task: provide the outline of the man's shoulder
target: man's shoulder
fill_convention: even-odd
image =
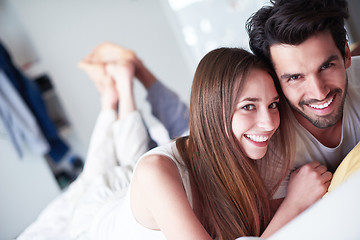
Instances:
[[[350,85],[351,84],[355,84],[359,86],[360,86],[360,56],[353,56],[351,59],[351,66],[347,69],[347,73]]]
[[[348,85],[348,99],[350,99],[346,102],[353,102],[349,105],[354,106],[355,106],[356,110],[360,104],[360,56],[354,56],[353,58],[352,56],[351,66],[347,69]]]
[[[355,64],[356,65],[360,65],[360,55],[358,56],[352,56],[351,59],[351,65]]]

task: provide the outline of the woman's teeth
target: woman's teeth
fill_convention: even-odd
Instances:
[[[270,138],[267,136],[262,136],[254,135],[250,135],[246,134],[245,136],[253,141],[258,142],[264,142],[268,140]]]

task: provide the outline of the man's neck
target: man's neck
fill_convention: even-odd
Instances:
[[[322,144],[327,147],[332,148],[337,147],[339,144],[341,139],[342,129],[342,119],[337,123],[333,126],[326,128],[319,128],[315,126],[309,121],[300,114],[294,110],[293,111],[294,115],[298,122]]]

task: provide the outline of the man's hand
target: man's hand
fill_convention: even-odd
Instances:
[[[286,201],[298,209],[299,213],[306,209],[322,197],[327,191],[331,181],[332,177],[332,173],[328,171],[326,167],[318,162],[311,162],[304,165],[295,171],[291,174],[288,188],[286,197],[284,201]]]

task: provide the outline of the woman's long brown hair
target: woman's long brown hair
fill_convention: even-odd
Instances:
[[[252,81],[246,77],[252,68],[269,69],[252,54],[242,49],[234,48],[220,48],[210,52],[200,61],[194,77],[191,93],[190,112],[190,133],[188,137],[177,139],[177,147],[189,172],[193,190],[199,202],[200,221],[211,236],[220,239],[234,239],[241,236],[259,236],[264,230],[271,218],[271,212],[269,200],[277,187],[288,172],[289,162],[292,158],[291,137],[291,132],[283,106],[280,106],[281,121],[280,126],[271,141],[271,149],[264,158],[256,161],[248,158],[240,149],[238,142],[232,131],[231,124],[236,102],[245,81]],[[286,101],[281,101],[283,105]]]

